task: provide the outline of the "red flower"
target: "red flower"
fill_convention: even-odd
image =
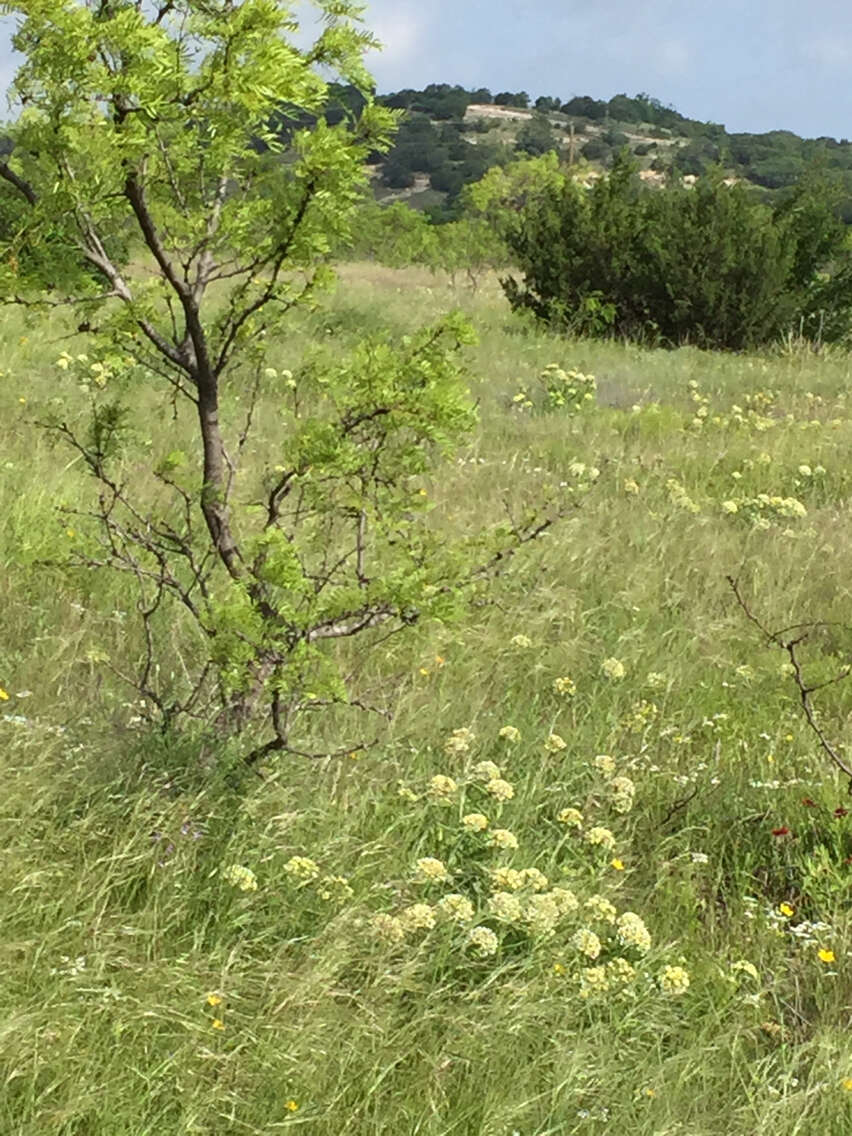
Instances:
[[[843,807],[839,807],[834,810],[834,817],[844,817],[849,814],[849,810]]]
[[[810,797],[804,797],[801,802],[804,806],[812,808],[818,807],[816,803]]]
[[[783,826],[772,830],[772,835],[775,837],[782,837],[790,835],[790,830],[787,826]]]

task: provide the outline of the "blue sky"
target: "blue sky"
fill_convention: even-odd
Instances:
[[[587,94],[606,99],[617,93],[645,91],[692,117],[724,123],[730,130],[761,131],[786,127],[806,136],[852,137],[852,0],[636,0],[363,0],[367,22],[386,47],[370,61],[381,91],[439,81],[559,96]],[[10,22],[0,20],[0,88],[5,87],[15,70],[8,44]]]
[[[852,3],[848,0],[608,0],[365,0],[367,22],[385,43],[385,51],[370,61],[381,91],[439,81],[568,97],[587,93],[599,98],[644,90],[692,117],[724,123],[730,130],[757,131],[785,128],[806,136],[852,137]]]

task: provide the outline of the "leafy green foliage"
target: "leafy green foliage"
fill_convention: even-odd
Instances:
[[[654,192],[639,188],[630,159],[620,156],[610,175],[587,192],[570,181],[550,191],[515,217],[507,232],[507,242],[524,275],[523,286],[510,277],[503,284],[514,309],[528,308],[545,321],[590,334],[608,334],[737,349],[771,342],[792,328],[806,335],[837,340],[848,334],[852,320],[852,299],[844,227],[836,215],[836,197],[818,180],[807,182],[789,201],[773,209],[754,203],[743,188],[726,186],[719,177],[703,179],[694,189],[679,187]]]

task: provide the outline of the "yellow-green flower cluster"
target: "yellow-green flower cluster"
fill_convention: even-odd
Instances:
[[[416,882],[429,883],[439,883],[448,881],[450,876],[444,863],[439,859],[432,857],[424,857],[416,860],[414,876]]]
[[[691,513],[696,514],[700,511],[700,507],[690,497],[685,488],[677,479],[669,478],[666,482],[666,488],[669,499],[672,504],[677,507]]]
[[[567,676],[555,678],[553,685],[554,692],[561,695],[572,696],[576,694],[576,686],[573,680]]]
[[[600,826],[596,826],[584,832],[584,838],[587,843],[595,847],[599,847],[606,851],[610,851],[614,849],[615,845],[615,839],[613,834],[610,829]]]
[[[499,948],[499,941],[496,935],[490,928],[480,925],[470,930],[467,939],[468,945],[481,957],[489,957],[495,955]]]
[[[626,912],[618,917],[616,924],[618,939],[623,946],[632,948],[643,954],[650,950],[651,944],[651,937],[643,920],[635,912]]]
[[[245,892],[256,891],[258,888],[258,882],[255,874],[250,868],[240,865],[231,865],[224,870],[221,877],[227,882]]]
[[[495,829],[491,831],[489,839],[491,846],[504,850],[512,851],[517,850],[519,846],[519,842],[517,838],[510,830],[504,829]]]
[[[501,728],[498,733],[499,737],[511,743],[516,743],[520,741],[521,737],[520,731],[515,727],[511,725],[506,725]]]
[[[464,815],[462,819],[462,824],[465,829],[471,832],[483,832],[488,828],[489,822],[488,818],[482,813],[476,812]]]
[[[430,800],[444,804],[451,804],[454,797],[458,790],[458,785],[451,777],[441,774],[436,774],[430,779],[428,793]]]
[[[589,958],[593,959],[597,959],[600,954],[602,947],[601,941],[597,934],[589,928],[583,927],[576,931],[571,940],[572,946],[579,952]]]
[[[634,782],[626,776],[616,776],[609,781],[608,786],[611,795],[612,805],[616,812],[623,814],[629,813],[633,806],[636,788]]]
[[[450,756],[458,756],[463,755],[469,752],[476,736],[473,731],[466,727],[462,727],[452,731],[444,746],[444,752]]]
[[[624,678],[626,674],[626,668],[624,663],[620,660],[614,657],[605,658],[601,665],[601,673],[608,679],[612,681],[618,681]]]
[[[807,516],[807,510],[804,504],[796,498],[761,493],[752,497],[738,498],[731,498],[722,502],[721,507],[723,513],[727,515],[743,515],[758,529],[769,529],[774,521],[781,519],[801,519]]]
[[[664,968],[659,977],[659,986],[663,992],[671,996],[679,996],[685,993],[690,984],[690,979],[687,971],[682,966],[670,965]]]
[[[557,753],[566,749],[567,744],[561,736],[552,732],[544,742],[544,747],[547,752],[553,754]]]
[[[569,828],[574,828],[581,829],[584,823],[584,817],[580,810],[573,807],[568,807],[561,810],[557,815],[557,820]]]
[[[315,861],[309,857],[299,856],[293,856],[284,864],[284,872],[295,880],[304,881],[308,881],[316,879],[320,873],[319,867]]]
[[[441,914],[452,921],[462,923],[470,922],[474,918],[475,908],[471,901],[463,895],[456,893],[451,893],[442,897],[436,905]]]

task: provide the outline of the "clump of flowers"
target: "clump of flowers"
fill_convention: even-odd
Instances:
[[[306,882],[316,879],[320,873],[319,867],[315,861],[309,857],[299,856],[293,856],[284,864],[284,872],[296,880]]]
[[[511,743],[516,743],[520,741],[521,735],[519,730],[515,727],[510,725],[506,725],[501,728],[498,733],[499,737]]]
[[[498,801],[510,801],[514,796],[514,787],[504,779],[497,777],[488,781],[485,786],[486,791],[494,798]]]
[[[622,946],[632,948],[643,954],[650,950],[651,944],[651,937],[643,920],[636,913],[626,912],[617,918],[616,924],[618,939]]]
[[[590,928],[584,927],[576,931],[571,940],[571,944],[577,951],[591,959],[597,959],[600,954],[602,946],[600,939]]]
[[[517,850],[519,846],[518,838],[510,831],[506,829],[493,829],[488,842],[494,847],[504,850]]]
[[[615,845],[615,839],[613,834],[610,829],[599,826],[595,826],[587,831],[584,838],[590,845],[599,847],[606,851],[610,851],[614,849]]]
[[[595,377],[573,369],[564,369],[557,364],[553,363],[547,365],[541,375],[540,380],[546,392],[547,406],[550,410],[560,410],[574,415],[585,407],[594,404],[597,386]]]
[[[447,919],[460,923],[470,922],[474,917],[475,909],[471,901],[461,894],[451,893],[441,898],[436,905],[438,909]]]
[[[536,893],[529,898],[523,910],[523,918],[533,934],[539,936],[549,936],[553,934],[563,914],[563,910],[551,893]]]
[[[320,899],[327,901],[344,902],[353,896],[353,889],[345,877],[338,875],[331,875],[323,877],[318,886],[317,893]]]
[[[610,924],[615,924],[617,916],[617,911],[614,905],[607,899],[599,895],[593,895],[584,903],[584,910],[589,917],[594,920],[598,920]]]
[[[615,773],[616,765],[614,758],[609,755],[602,754],[596,756],[593,761],[593,767],[606,778],[612,777]]]
[[[601,665],[601,673],[608,679],[612,681],[618,681],[624,678],[626,674],[626,668],[624,663],[620,660],[613,657],[609,657],[604,660]]]
[[[483,832],[488,828],[489,822],[488,818],[482,813],[470,813],[462,817],[462,825],[467,831],[474,832]]]
[[[471,771],[473,778],[479,781],[489,782],[493,780],[497,780],[501,778],[502,774],[501,768],[492,761],[483,761],[476,764]]]
[[[475,735],[473,731],[466,727],[462,727],[452,731],[444,746],[444,752],[449,756],[459,756],[468,753],[475,739]]]
[[[405,927],[399,918],[386,913],[378,913],[371,919],[371,926],[374,933],[379,939],[389,945],[397,945],[405,939]]]
[[[436,923],[436,918],[434,910],[430,905],[422,903],[416,903],[406,908],[400,913],[399,920],[405,933],[423,930],[427,931],[433,929]]]
[[[522,889],[525,883],[523,873],[516,869],[505,867],[499,867],[491,871],[491,876],[492,886],[496,889],[502,889],[514,891]]]
[[[629,778],[625,776],[616,776],[609,781],[608,788],[611,794],[612,804],[615,811],[624,814],[630,812],[634,804],[635,790],[635,783]]]
[[[424,857],[416,860],[414,877],[417,882],[430,883],[446,882],[450,877],[446,867],[441,860],[431,857]]]
[[[681,966],[674,965],[665,966],[659,977],[659,985],[661,990],[669,996],[679,996],[685,993],[690,984],[690,979],[687,971]]]
[[[579,975],[580,987],[579,993],[581,998],[588,999],[595,995],[606,993],[610,986],[608,970],[607,966],[599,966],[583,968]]]
[[[227,882],[245,892],[257,891],[258,887],[258,883],[256,875],[250,868],[240,865],[231,865],[224,870],[221,877]]]
[[[499,941],[496,935],[490,928],[480,925],[470,930],[467,939],[467,944],[481,957],[489,957],[495,955],[499,948]]]
[[[436,774],[430,779],[428,791],[428,795],[431,800],[438,803],[447,804],[452,803],[452,799],[458,791],[458,785],[451,777],[441,774]]]
[[[567,744],[559,734],[551,733],[545,741],[544,746],[545,750],[549,753],[554,754],[567,748]]]
[[[490,911],[499,922],[510,924],[520,922],[523,912],[520,900],[511,892],[498,891],[493,893],[489,901]]]
[[[523,634],[517,634],[511,638],[510,643],[513,646],[520,649],[528,649],[532,647],[532,640],[527,636]]]
[[[553,685],[554,692],[560,695],[571,696],[576,695],[576,686],[573,680],[567,676],[555,678]]]
[[[583,814],[577,809],[573,807],[566,807],[557,814],[557,820],[562,824],[570,828],[582,828],[584,821]]]

